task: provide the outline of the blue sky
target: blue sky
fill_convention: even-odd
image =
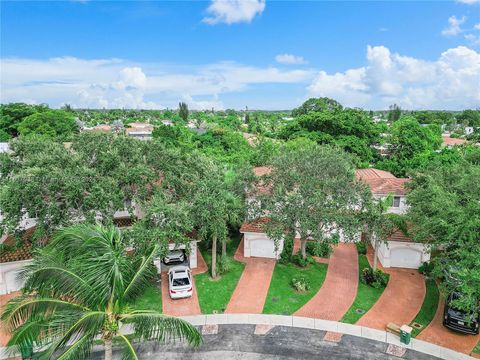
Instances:
[[[480,102],[479,80],[480,76],[480,5],[478,0],[446,1],[400,1],[396,2],[378,1],[311,1],[215,0],[210,2],[112,1],[1,2],[1,101],[45,102],[55,107],[67,102],[76,106],[146,108],[175,107],[178,101],[186,101],[194,108],[233,108],[286,109],[294,107],[310,96],[331,96],[348,106],[378,109],[395,102],[406,108],[439,108],[458,109],[478,106]]]

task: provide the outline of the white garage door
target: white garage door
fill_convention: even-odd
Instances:
[[[391,262],[390,260],[391,267],[407,268],[411,268],[416,269],[421,265],[421,252],[408,248],[397,248],[391,250]]]
[[[250,239],[250,255],[256,257],[275,258],[275,248],[274,243],[272,240],[268,239],[258,238],[257,239],[253,238],[255,239]]]

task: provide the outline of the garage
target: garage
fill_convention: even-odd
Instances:
[[[260,237],[249,238],[250,252],[250,256],[258,257],[271,258],[276,258],[276,255],[274,241],[268,238]]]
[[[401,247],[391,249],[390,254],[390,266],[400,268],[408,268],[417,269],[421,265],[422,261],[422,252],[413,248]]]

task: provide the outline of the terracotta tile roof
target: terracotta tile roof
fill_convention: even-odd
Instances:
[[[262,217],[249,222],[244,222],[241,227],[240,230],[241,233],[249,232],[256,233],[264,233],[265,231],[263,226],[271,220],[265,217]]]
[[[388,241],[392,241],[409,242],[413,242],[413,240],[409,237],[405,235],[402,231],[398,230],[395,230],[387,239]]]
[[[369,169],[360,169],[356,170],[356,175],[357,179],[368,180],[366,179],[386,178],[395,178],[395,176],[389,172],[387,171],[371,168],[367,168]]]
[[[468,142],[467,141],[467,140],[459,138],[452,138],[448,135],[442,135],[443,143],[446,146],[453,146],[462,145]]]
[[[153,125],[147,123],[133,122],[128,124],[129,128],[125,129],[127,130],[132,129],[135,129],[135,131],[153,131]],[[132,131],[134,130],[130,130]]]
[[[411,180],[407,178],[397,178],[392,174],[390,172],[371,168],[372,169],[358,169],[356,172],[356,178],[362,180],[369,185],[373,194],[388,194],[392,193],[395,195],[406,195],[406,190],[404,184]]]
[[[382,178],[378,179],[370,179],[364,180],[369,186],[373,194],[389,194],[393,193],[395,195],[405,195],[406,193],[405,183],[409,182],[411,180],[407,178],[399,178],[387,179]]]
[[[22,244],[20,247],[16,247],[16,239],[12,236],[8,236],[3,243],[4,244],[12,248],[10,249],[0,250],[0,263],[5,263],[18,261],[27,260],[32,258],[31,247],[31,242],[30,240],[35,228],[31,228],[24,232],[22,236]]]

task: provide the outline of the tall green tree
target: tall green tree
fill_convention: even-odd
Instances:
[[[21,122],[16,125],[16,128],[19,134],[25,136],[30,136],[39,135],[54,138],[58,138],[62,140],[69,140],[71,137],[78,129],[76,124],[74,115],[70,112],[59,110],[45,110],[47,111],[37,112],[24,118]]]
[[[389,107],[388,117],[387,118],[390,123],[396,122],[401,116],[401,108],[396,104],[394,104]]]
[[[127,255],[127,247],[119,230],[112,227],[106,228],[86,226],[77,226],[59,231],[47,246],[39,251],[32,264],[27,266],[23,274],[26,281],[23,295],[13,299],[6,306],[1,316],[4,326],[13,334],[7,346],[26,354],[32,349],[38,349],[40,359],[82,359],[89,358],[96,338],[99,337],[104,342],[106,360],[111,360],[113,340],[117,341],[123,350],[123,359],[139,359],[132,343],[152,340],[162,342],[177,339],[184,339],[195,346],[201,343],[201,336],[195,327],[182,320],[164,315],[155,311],[134,308],[134,301],[142,292],[154,274],[153,258],[157,255],[158,248],[154,246],[142,256],[139,254]],[[132,335],[128,337],[120,332],[122,324],[129,324],[132,329]]]
[[[189,112],[188,105],[184,102],[180,102],[179,105],[178,115],[179,115],[181,119],[183,119],[184,122],[188,122]]]
[[[478,309],[480,294],[480,166],[480,157],[465,156],[465,160],[452,164],[446,164],[428,169],[422,173],[415,173],[409,186],[411,190],[407,197],[410,206],[408,214],[414,226],[413,233],[416,239],[425,243],[434,251],[438,251],[438,255],[432,258],[435,268],[435,274],[446,279],[442,286],[446,292],[459,291],[463,296],[457,303],[458,307],[467,310]]]
[[[355,178],[355,170],[351,157],[343,151],[337,148],[307,144],[294,148],[285,147],[279,156],[273,159],[271,174],[261,178],[269,190],[267,194],[260,197],[263,213],[270,221],[267,226],[267,232],[273,239],[279,241],[284,235],[291,237],[298,233],[300,237],[302,257],[306,259],[306,243],[308,239],[314,239],[320,242],[328,242],[331,238],[331,234],[341,230],[346,240],[355,238],[362,226],[362,210],[369,200],[371,195],[365,184],[358,182]]]

